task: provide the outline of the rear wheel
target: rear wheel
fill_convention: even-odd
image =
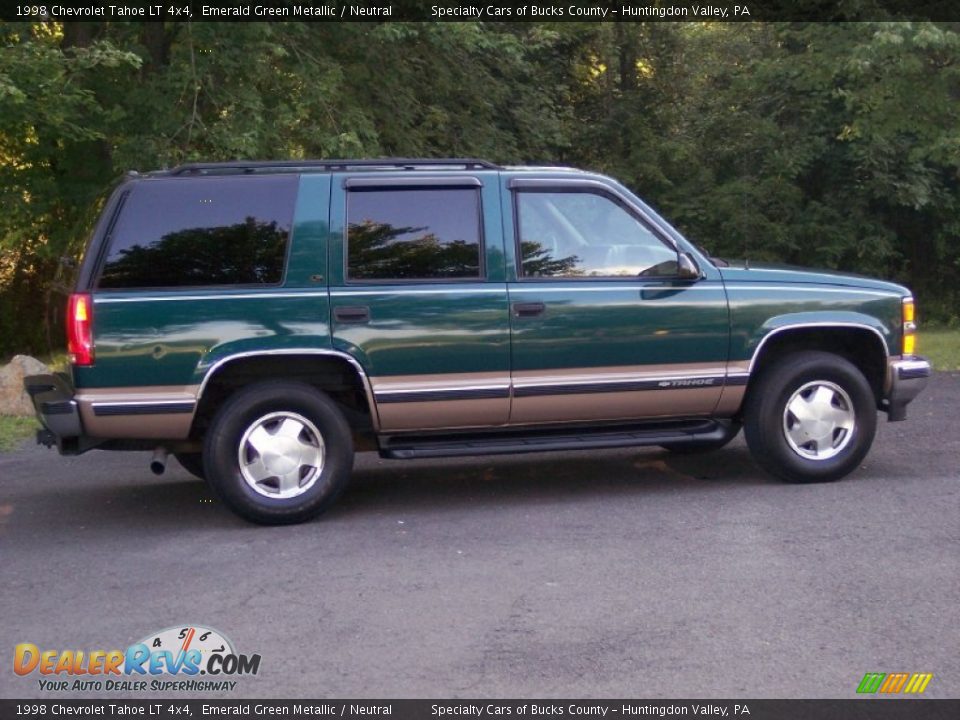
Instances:
[[[234,512],[250,521],[262,524],[284,524],[300,522],[313,518],[329,507],[345,486],[352,468],[353,450],[350,429],[337,406],[325,395],[311,386],[296,382],[267,382],[244,388],[229,399],[218,412],[206,437],[204,450],[209,482],[217,495]]]
[[[805,483],[837,480],[854,470],[869,451],[875,434],[877,413],[875,396],[868,382],[858,368],[845,359],[829,353],[809,351],[789,356],[764,372],[750,390],[744,413],[746,440],[755,459],[767,471],[789,482]]]

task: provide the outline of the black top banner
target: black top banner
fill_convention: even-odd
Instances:
[[[460,699],[428,700],[166,700],[0,700],[0,719],[66,717],[79,718],[148,718],[152,720],[170,720],[186,718],[318,718],[355,720],[377,718],[396,720],[577,720],[640,720],[646,718],[678,718],[774,720],[955,720],[960,714],[960,700],[749,700],[570,700],[554,699],[520,700]]]
[[[165,2],[137,0],[64,0],[60,2],[22,2],[2,0],[0,19],[8,21],[97,21],[212,22],[235,21],[356,22],[422,21],[447,22],[479,21],[494,22],[621,22],[682,21],[705,22],[796,21],[838,22],[902,20],[924,20],[943,21],[960,20],[960,4],[952,0],[740,0],[731,3],[724,0],[622,0],[618,2],[577,0],[524,2],[467,0],[291,0],[174,0]]]

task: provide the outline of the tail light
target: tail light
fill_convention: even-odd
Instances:
[[[92,326],[92,300],[90,294],[80,293],[75,293],[70,295],[68,302],[67,315],[67,347],[71,363],[80,366],[88,366],[94,363],[94,348]]]
[[[905,356],[914,355],[916,350],[916,336],[915,305],[913,297],[905,297],[902,302],[902,354]]]

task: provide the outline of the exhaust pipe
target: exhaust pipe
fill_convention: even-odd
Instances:
[[[164,474],[168,456],[168,450],[162,446],[158,446],[154,452],[150,464],[150,469],[154,474],[159,476]]]

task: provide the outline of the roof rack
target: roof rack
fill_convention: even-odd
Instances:
[[[238,161],[185,164],[159,174],[176,176],[191,175],[247,174],[327,170],[374,169],[425,170],[452,169],[474,170],[479,169],[502,169],[498,165],[482,159],[466,158],[419,159],[403,158],[384,158],[382,159],[361,159],[266,161]]]

